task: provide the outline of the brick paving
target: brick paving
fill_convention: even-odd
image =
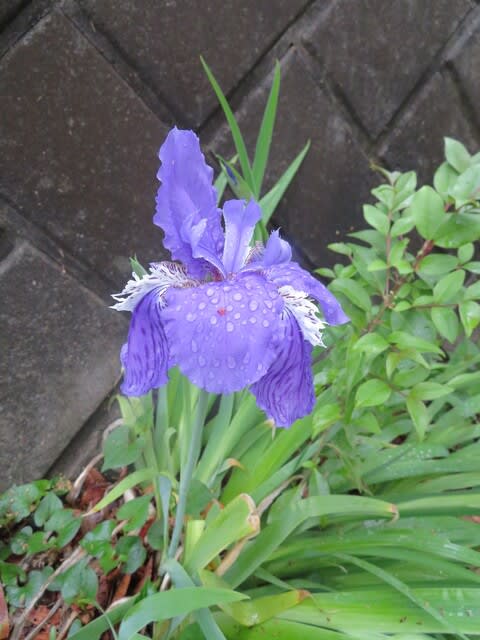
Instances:
[[[119,378],[118,348],[126,334],[127,318],[108,310],[108,292],[118,289],[128,272],[128,257],[136,252],[142,262],[162,258],[161,234],[150,224],[156,185],[157,151],[169,126],[195,127],[212,159],[214,152],[231,153],[231,145],[221,113],[198,61],[204,55],[231,99],[252,150],[275,59],[282,67],[281,103],[267,184],[277,178],[308,138],[313,146],[298,176],[274,217],[307,265],[327,265],[336,259],[325,246],[361,224],[361,207],[376,179],[369,169],[370,159],[403,169],[415,168],[428,181],[442,154],[442,136],[460,137],[473,152],[480,143],[480,6],[472,0],[406,0],[392,4],[379,0],[194,0],[4,0],[0,5],[0,296],[0,488],[60,469],[72,474],[98,447],[101,429],[116,415],[109,402]]]

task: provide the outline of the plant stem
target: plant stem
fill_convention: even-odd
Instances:
[[[183,525],[183,521],[185,516],[188,493],[194,469],[199,457],[201,446],[201,441],[208,399],[208,393],[200,389],[197,403],[194,422],[191,437],[186,464],[181,470],[180,475],[179,498],[176,511],[175,522],[171,540],[168,552],[168,557],[173,558],[177,550]]]
[[[159,471],[158,461],[155,452],[154,440],[152,431],[150,428],[146,433],[146,444],[144,454],[147,465],[158,473]],[[157,519],[159,519],[162,512],[162,506],[161,497],[159,492],[157,478],[155,478],[153,484],[156,507],[156,511]]]

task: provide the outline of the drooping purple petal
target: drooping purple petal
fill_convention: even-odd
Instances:
[[[154,290],[146,294],[137,304],[133,312],[129,330],[127,342],[123,347],[121,353],[121,359],[125,372],[121,390],[126,396],[141,396],[153,388],[157,388],[167,383],[168,355],[168,347],[160,314],[161,310],[158,298],[158,292]]]
[[[223,247],[223,232],[221,224],[221,214],[216,204],[216,189],[212,186],[213,170],[206,163],[200,148],[198,137],[191,131],[181,130],[174,128],[170,132],[160,150],[159,156],[162,163],[157,175],[162,182],[157,195],[154,222],[165,231],[164,246],[171,251],[172,259],[181,261],[193,277],[202,277],[208,269],[208,265],[193,256],[188,230],[191,226],[196,225],[202,220],[206,220],[201,242],[215,255],[220,257]]]
[[[279,231],[275,230],[270,235],[266,245],[262,260],[264,267],[270,267],[274,265],[290,262],[292,255],[292,251],[288,242],[280,238]]]
[[[278,427],[290,427],[294,421],[310,413],[313,408],[315,399],[311,366],[311,356],[312,346],[304,339],[297,323],[292,314],[286,312],[285,317],[286,331],[285,336],[278,350],[277,356],[267,373],[250,388],[255,396],[259,407],[265,411]]]
[[[276,356],[277,348],[283,337],[284,325],[281,316],[284,304],[275,287],[258,274],[251,274],[220,282],[211,282],[192,289],[170,288],[166,294],[167,307],[161,312],[172,360],[193,383],[211,392],[220,393],[230,393],[241,389],[262,377],[267,371]]]
[[[258,204],[252,199],[247,205],[244,200],[230,200],[224,203],[223,212],[225,224],[225,241],[222,260],[226,274],[238,272],[243,266],[249,251],[249,245],[256,223],[260,220],[261,214],[261,210]]]
[[[340,304],[335,297],[324,285],[294,262],[289,262],[275,265],[268,268],[264,272],[267,279],[279,287],[289,285],[299,291],[303,291],[318,301],[322,309],[325,319],[329,324],[334,325],[343,324],[349,321]]]

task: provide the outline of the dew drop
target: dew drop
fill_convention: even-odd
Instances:
[[[256,311],[256,310],[258,307],[258,302],[255,300],[251,300],[249,304],[249,309],[252,311]]]
[[[272,291],[270,291],[269,294],[270,298],[274,300],[278,297],[276,292]]]
[[[269,321],[265,319],[266,320],[263,320],[262,324],[264,327],[268,327],[270,323],[269,322]]]
[[[211,303],[214,304],[218,304],[219,299],[217,298],[219,297],[215,297],[211,299]]]
[[[251,322],[249,323],[255,324],[257,321],[256,317],[252,316],[253,317],[250,317],[249,321]]]
[[[176,310],[177,312],[181,311],[181,307],[182,309],[181,305],[177,305]]]
[[[206,362],[205,358],[201,355],[198,358],[198,363],[201,367],[205,366]]]
[[[227,332],[233,332],[234,328],[234,327],[233,323],[229,322],[226,323],[226,328]]]
[[[237,292],[233,294],[233,299],[237,301],[239,301],[243,298],[242,297],[241,293]]]
[[[236,365],[235,358],[234,360],[233,356],[228,356],[227,360],[227,364],[228,368],[233,369]]]
[[[217,359],[216,358],[213,362],[213,366],[217,368],[219,367],[220,363],[221,362]]]
[[[193,353],[197,352],[198,348],[197,342],[193,339],[192,338],[191,345],[191,349]]]
[[[210,322],[212,325],[216,325],[217,323],[217,318],[214,316],[213,316],[210,318]]]
[[[189,322],[195,321],[196,315],[190,312],[186,315],[186,320]]]
[[[243,363],[246,364],[248,364],[250,361],[250,354],[247,352],[243,359]]]
[[[229,313],[230,312],[233,310],[233,306],[231,305],[227,305],[226,309]]]
[[[209,298],[210,297],[214,294],[214,289],[210,288],[208,288],[206,292],[206,294]]]
[[[208,372],[208,377],[209,379],[213,379],[214,377],[214,373],[211,371]]]
[[[240,319],[241,315],[240,313],[235,313],[233,317],[235,318],[233,319],[238,319],[236,320]]]
[[[263,366],[260,362],[257,367],[257,371],[262,371]]]
[[[231,290],[231,286],[225,285],[223,288],[224,292],[229,292]]]
[[[272,307],[273,306],[271,301],[267,300],[266,299],[265,304],[267,307],[267,308],[271,309]]]
[[[206,305],[206,303],[205,302],[201,302],[198,306],[198,309],[201,310],[205,309]]]

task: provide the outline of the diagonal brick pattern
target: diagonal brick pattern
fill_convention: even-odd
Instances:
[[[441,160],[443,135],[461,138],[472,151],[480,144],[479,78],[480,6],[472,0],[407,0],[391,4],[380,0],[263,0],[256,1],[114,0],[4,0],[0,7],[0,91],[2,106],[0,130],[0,347],[0,488],[60,469],[71,473],[98,448],[100,430],[117,416],[108,403],[119,378],[118,349],[126,335],[127,319],[108,310],[108,292],[118,289],[129,270],[128,258],[136,252],[143,263],[163,257],[160,232],[150,225],[156,187],[157,149],[171,124],[196,128],[209,152],[231,153],[231,139],[198,59],[203,54],[229,96],[252,151],[275,60],[282,66],[282,96],[266,186],[278,177],[308,138],[312,143],[310,153],[276,213],[275,219],[308,265],[324,265],[335,261],[325,245],[362,225],[361,206],[376,179],[369,169],[370,159],[394,167],[418,169],[422,180],[431,180],[432,168]]]

